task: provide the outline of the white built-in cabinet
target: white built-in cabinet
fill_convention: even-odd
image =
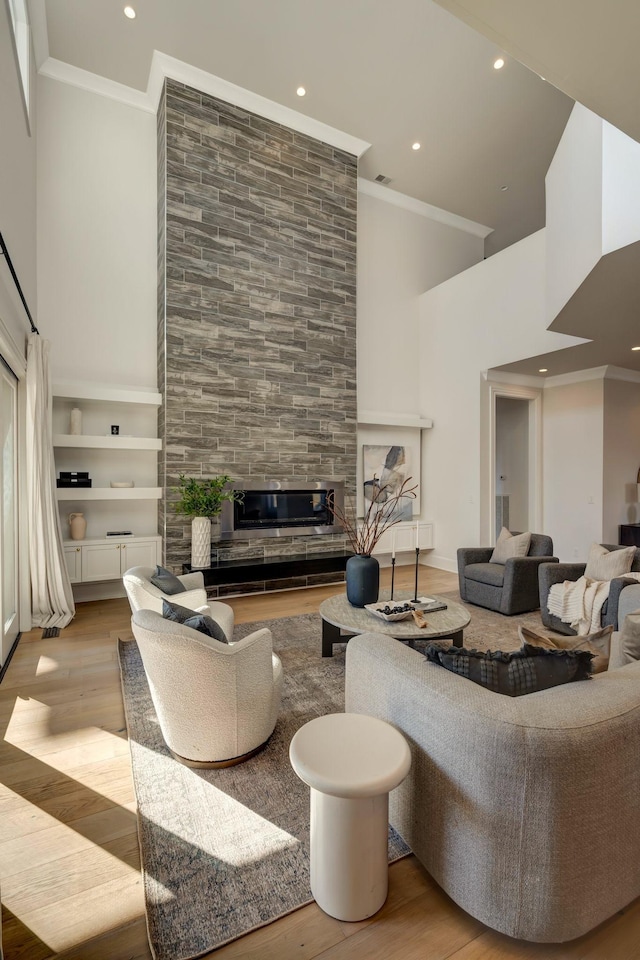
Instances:
[[[161,550],[161,537],[129,538],[125,540],[108,538],[94,541],[64,541],[64,552],[71,583],[84,583],[115,579],[119,579],[128,568],[135,566],[153,567],[159,562]]]
[[[160,394],[133,388],[119,388],[87,382],[58,382],[53,386],[53,442],[57,476],[63,471],[88,471],[92,480],[91,488],[56,488],[66,559],[71,581],[77,584],[119,579],[125,570],[135,565],[152,566],[161,561],[162,550],[161,539],[157,534],[157,505],[162,491],[157,485],[157,456],[163,445],[157,435],[157,411],[161,401]],[[70,539],[69,515],[82,512],[87,522],[86,536],[81,542]],[[81,411],[82,433],[71,434],[71,412],[75,407]],[[107,537],[107,531],[132,531],[128,537]],[[130,487],[111,487],[111,482],[134,482]],[[118,435],[112,435],[112,424],[119,427]]]
[[[396,524],[384,533],[373,550],[373,555],[390,554],[395,546],[396,554],[416,551],[416,521],[410,521]],[[433,523],[420,521],[418,525],[418,543],[420,550],[433,549]]]

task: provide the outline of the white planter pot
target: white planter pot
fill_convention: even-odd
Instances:
[[[209,567],[211,563],[211,522],[209,518],[205,517],[194,517],[192,520],[192,540],[191,563],[191,567]]]

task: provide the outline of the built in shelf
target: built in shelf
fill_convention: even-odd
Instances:
[[[58,501],[121,500],[149,500],[160,499],[162,492],[160,487],[132,487],[124,488],[98,487],[84,488],[72,487],[70,488],[57,488],[56,492]]]
[[[53,439],[53,446],[59,448],[85,448],[119,450],[162,450],[162,441],[158,438],[104,435],[98,436],[62,434],[54,434]]]
[[[369,411],[360,411],[358,414],[358,425],[382,426],[397,427],[420,429],[428,429],[433,427],[433,420],[416,415],[404,414],[388,414]]]
[[[76,400],[91,400],[133,404],[145,404],[155,406],[160,406],[162,401],[161,393],[130,387],[113,387],[109,385],[87,382],[60,381],[54,384],[52,391],[54,398],[66,398]]]

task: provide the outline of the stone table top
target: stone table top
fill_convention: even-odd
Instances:
[[[354,634],[360,634],[368,632],[381,633],[400,640],[431,639],[450,636],[466,627],[470,621],[470,616],[466,609],[459,603],[430,594],[430,596],[447,604],[447,609],[433,612],[425,612],[427,626],[423,628],[418,627],[413,618],[394,622],[387,622],[364,609],[352,606],[347,599],[346,594],[338,594],[323,601],[319,608],[322,618],[337,627]],[[394,596],[394,602],[412,599],[410,593],[400,592]],[[388,595],[383,592],[378,601],[381,605],[388,601]]]

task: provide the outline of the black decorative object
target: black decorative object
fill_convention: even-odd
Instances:
[[[348,559],[346,566],[346,577],[347,599],[353,606],[362,608],[367,604],[377,602],[379,590],[379,564],[377,560],[369,555],[358,554]]]
[[[111,435],[115,436],[119,435],[119,425],[111,425]]]
[[[395,554],[392,555],[391,564],[392,568],[391,581],[390,600],[394,600],[394,587],[395,571],[395,567],[396,561]]]
[[[414,602],[418,603],[418,581],[419,559],[420,549],[416,546],[416,558],[415,579]]]

